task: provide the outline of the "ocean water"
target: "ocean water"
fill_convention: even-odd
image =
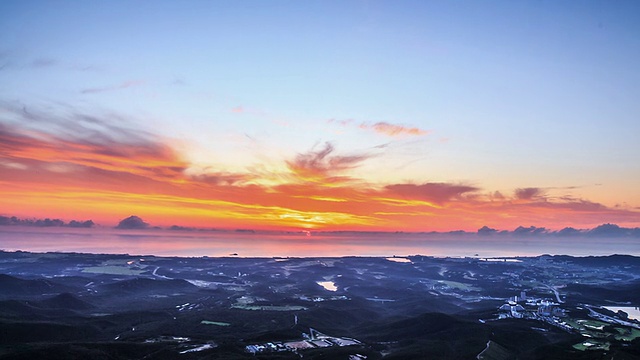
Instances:
[[[480,236],[473,234],[455,234],[361,233],[313,233],[308,236],[304,233],[259,233],[224,231],[178,231],[154,229],[148,230],[120,230],[104,228],[81,229],[65,228],[45,228],[2,226],[0,230],[0,249],[7,251],[58,252],[69,252],[198,257],[204,256],[215,257],[229,256],[252,257],[293,257],[394,256],[421,255],[443,257],[500,257],[552,255],[591,256],[621,254],[640,256],[640,238],[609,238],[536,236],[518,237],[509,235]]]
[[[637,307],[627,306],[605,306],[606,309],[616,312],[620,310],[626,312],[628,315],[629,319],[640,320],[640,308],[636,306]]]

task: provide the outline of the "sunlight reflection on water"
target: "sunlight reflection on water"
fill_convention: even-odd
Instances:
[[[333,281],[317,281],[316,283],[324,288],[329,291],[337,291],[337,288]]]
[[[605,306],[603,307],[607,309],[615,312],[622,311],[626,312],[630,320],[631,319],[640,320],[640,308],[636,306],[635,307],[631,306]]]

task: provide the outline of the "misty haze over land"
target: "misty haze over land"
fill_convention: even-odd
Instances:
[[[530,227],[519,226],[512,231],[495,229],[485,226],[477,230],[476,234],[483,236],[500,235],[529,236],[547,235],[560,236],[580,236],[603,237],[640,237],[640,228],[627,228],[612,224],[603,224],[591,229],[576,229],[572,227],[566,227],[560,230],[554,231],[543,227],[529,226]],[[68,224],[59,219],[23,219],[15,217],[0,216],[0,226],[22,226],[45,227],[63,227],[90,228],[96,225],[92,220],[81,221],[71,220]],[[118,229],[150,229],[151,225],[138,216],[133,215],[121,220],[115,228]],[[173,225],[165,229],[168,230],[193,231],[220,230],[225,229],[185,227],[177,225]],[[445,232],[426,232],[430,234],[441,234],[466,235],[475,233],[459,230]],[[319,233],[332,233],[329,231],[320,231]],[[162,229],[159,227],[152,227],[156,229]]]

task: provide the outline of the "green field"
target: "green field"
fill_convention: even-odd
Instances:
[[[208,325],[223,326],[228,326],[232,325],[230,323],[222,322],[210,321],[206,320],[202,320],[201,323],[202,324]]]
[[[597,337],[602,337],[604,333],[601,329],[608,325],[608,323],[596,320],[586,320],[566,319],[565,321],[574,328],[582,332],[588,332]]]
[[[440,280],[437,282],[443,284],[452,289],[457,289],[463,291],[478,291],[482,290],[478,288],[471,285],[459,282],[453,281]]]
[[[298,311],[307,310],[307,308],[302,306],[284,305],[285,306],[262,305],[249,305],[235,304],[231,307],[237,309],[249,310],[253,310],[276,311]]]
[[[640,338],[640,330],[633,328],[624,328],[616,327],[616,331],[619,333],[615,335],[615,340],[626,341],[632,341],[637,338]]]
[[[605,327],[611,325],[605,322],[594,320],[584,320],[567,319],[566,322],[581,333],[590,335],[593,338],[604,338],[611,335],[618,341],[632,341],[640,337],[640,329],[616,326],[615,328],[616,332],[612,333],[605,330]],[[573,346],[577,349],[581,347],[595,349],[595,346],[589,347],[579,344]],[[595,340],[588,340],[591,342],[599,343]]]
[[[147,271],[145,270],[131,269],[127,267],[121,266],[117,266],[109,265],[107,266],[102,266],[88,267],[83,269],[82,272],[86,273],[99,274],[124,275],[139,275]]]
[[[603,350],[608,351],[610,347],[610,343],[606,342],[602,342],[593,340],[589,340],[573,345],[573,348],[581,351],[590,350]]]

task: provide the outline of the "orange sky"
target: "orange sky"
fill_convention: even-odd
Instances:
[[[520,225],[533,225],[556,229],[568,226],[585,229],[608,221],[627,226],[640,226],[638,210],[608,207],[585,199],[559,195],[557,189],[532,188],[516,188],[506,192],[463,183],[431,182],[407,182],[389,183],[377,182],[374,173],[368,178],[354,177],[352,172],[371,159],[371,154],[340,155],[331,143],[319,144],[307,152],[295,154],[284,160],[278,171],[257,171],[233,172],[210,168],[190,172],[191,165],[169,142],[149,133],[112,125],[83,137],[25,127],[1,125],[0,130],[0,196],[2,200],[0,214],[27,217],[91,220],[110,227],[128,215],[136,215],[155,226],[175,225],[208,228],[226,228],[338,230],[425,231],[475,230],[485,225],[500,229],[512,229]],[[400,127],[384,126],[385,131],[403,131]]]

